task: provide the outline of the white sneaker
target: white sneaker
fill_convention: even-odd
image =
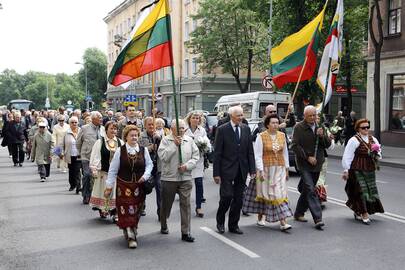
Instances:
[[[45,182],[46,180],[45,176],[44,178],[43,176],[40,181],[41,182]]]
[[[137,248],[137,244],[136,240],[130,239],[128,241],[128,247],[132,249],[133,249]]]
[[[260,220],[257,221],[257,226],[262,227],[266,226],[265,225],[265,221],[263,220],[258,221]]]
[[[292,226],[288,224],[284,224],[286,225],[280,225],[280,230],[282,231],[286,231],[292,228]]]

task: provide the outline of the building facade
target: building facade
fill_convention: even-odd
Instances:
[[[402,0],[384,0],[380,3],[383,20],[384,43],[382,49],[380,82],[381,90],[381,140],[384,145],[390,145],[394,146],[405,147],[405,33],[401,30],[405,28],[405,12]],[[371,126],[373,129],[374,115],[374,85],[373,81],[375,64],[373,47],[371,41],[369,41],[369,47],[367,91],[367,116],[371,121]]]
[[[169,0],[171,12],[172,32],[172,40],[175,80],[178,106],[180,115],[184,115],[191,110],[197,109],[211,111],[219,97],[230,94],[240,93],[232,75],[219,73],[205,74],[199,67],[196,56],[190,53],[185,44],[190,38],[190,34],[197,26],[198,22],[192,19],[191,15],[196,13],[199,7],[198,0]],[[126,89],[109,85],[107,91],[107,102],[113,109],[120,110],[124,109],[122,104],[127,94],[136,94],[139,109],[145,109],[149,114],[152,107],[151,95],[153,78],[155,82],[155,93],[161,93],[162,99],[156,102],[157,109],[164,112],[168,117],[172,117],[174,113],[171,67],[167,67],[133,81]],[[120,45],[128,39],[133,26],[139,17],[141,8],[152,2],[151,0],[126,0],[109,13],[104,19],[108,29],[108,73],[109,73],[120,51]],[[261,90],[261,83],[260,74],[256,73],[256,77],[252,78],[251,91]]]

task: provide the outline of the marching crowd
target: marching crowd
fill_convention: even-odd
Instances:
[[[354,218],[367,225],[371,223],[370,215],[384,210],[379,198],[375,175],[382,150],[377,139],[369,134],[370,122],[366,119],[356,120],[352,114],[345,122],[340,112],[329,128],[324,126],[314,106],[305,107],[303,120],[297,123],[293,113],[288,114],[286,121],[278,116],[275,106],[270,105],[265,108],[264,118],[252,133],[243,116],[243,109],[239,106],[230,107],[226,117],[219,119],[213,138],[209,139],[207,134],[204,114],[199,111],[191,111],[182,119],[174,120],[169,123],[162,113],[155,110],[153,116],[148,116],[129,105],[124,112],[107,111],[103,114],[97,111],[92,112],[76,110],[68,114],[62,106],[56,111],[6,111],[1,117],[3,141],[2,146],[7,147],[14,166],[22,167],[25,159],[37,163],[40,182],[50,181],[51,163],[56,163],[56,168],[68,173],[69,191],[82,195],[82,204],[89,205],[102,218],[111,218],[123,232],[130,248],[137,248],[137,230],[140,217],[145,215],[145,198],[155,189],[156,211],[162,234],[169,234],[169,228],[167,223],[176,194],[179,196],[181,222],[181,240],[194,243],[194,238],[191,234],[191,194],[194,182],[195,196],[195,216],[204,218],[204,171],[208,167],[207,154],[213,152],[213,179],[219,186],[219,202],[216,218],[217,233],[225,233],[226,212],[229,212],[227,227],[230,233],[243,234],[239,226],[241,211],[245,214],[257,214],[257,226],[265,226],[266,222],[279,222],[281,232],[293,228],[287,221],[292,216],[297,222],[306,222],[305,213],[309,210],[312,216],[315,228],[321,230],[325,224],[322,218],[322,205],[328,199],[325,184],[327,168],[327,153],[338,142],[342,143],[342,125],[350,124],[353,129],[352,134],[346,133],[344,154],[342,158],[342,177],[346,182],[345,190],[348,197],[347,206],[353,210]],[[301,177],[298,187],[300,194],[295,211],[292,211],[288,196],[287,182],[289,177],[289,148],[295,153],[295,162]],[[286,132],[286,127],[294,127],[291,141]]]

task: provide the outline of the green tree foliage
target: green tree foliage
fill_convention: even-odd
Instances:
[[[192,18],[199,21],[199,25],[191,35],[191,39],[188,45],[192,52],[199,55],[198,61],[202,64],[203,70],[209,73],[218,68],[222,69],[222,72],[232,74],[239,88],[242,93],[247,92],[251,81],[251,72],[254,67],[261,67],[266,60],[267,47],[268,41],[267,27],[255,9],[258,5],[254,1],[236,0],[204,0],[200,2],[200,8],[197,14]],[[240,78],[246,75],[246,81],[243,83]]]
[[[87,70],[87,77],[88,91],[90,96],[91,96],[96,108],[98,108],[104,98],[104,94],[107,88],[107,57],[103,52],[96,48],[89,48],[85,50],[83,58],[84,67],[79,71],[78,78],[84,93],[85,93],[86,73],[84,69],[85,67]]]
[[[71,75],[60,73],[55,75],[42,72],[30,71],[23,75],[18,74],[15,70],[7,69],[0,73],[0,105],[6,105],[10,100],[22,98],[33,101],[36,109],[43,109],[45,106],[45,102],[47,95],[47,87],[51,108],[56,109],[58,106],[65,105],[69,99],[76,108],[85,108],[85,73],[83,68],[78,73]],[[107,69],[107,62],[106,57],[99,49],[91,48],[85,51],[83,58],[88,75],[88,83],[89,91],[93,98],[96,108],[100,107],[99,105],[103,98],[107,85],[106,77]]]

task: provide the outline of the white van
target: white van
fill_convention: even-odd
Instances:
[[[276,106],[277,110],[277,114],[281,117],[284,118],[287,112],[291,97],[290,93],[280,93],[282,92],[275,93],[263,91],[258,91],[260,92],[255,92],[222,96],[217,102],[214,108],[214,112],[227,112],[229,107],[239,105],[243,108],[245,118],[246,118],[252,131],[256,128],[257,124],[261,121],[265,111],[266,107],[271,104]]]

